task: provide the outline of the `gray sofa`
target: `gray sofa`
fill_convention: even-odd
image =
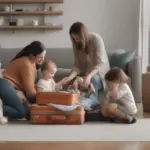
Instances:
[[[73,56],[73,52],[71,48],[52,48],[47,50],[46,59],[49,59],[53,61],[57,64],[58,70],[55,77],[55,80],[58,81],[64,77],[69,75],[72,67],[73,67],[74,58]],[[131,86],[134,96],[137,105],[138,111],[138,117],[142,117],[143,115],[142,97],[141,90],[141,59],[138,57],[136,55],[128,65],[127,73],[131,79]],[[5,68],[8,64],[9,62],[15,55],[20,49],[0,49],[0,59],[2,62],[2,67]],[[110,58],[113,52],[111,51],[112,52],[108,52],[108,54],[109,58]],[[40,74],[38,70],[38,72],[38,77]]]

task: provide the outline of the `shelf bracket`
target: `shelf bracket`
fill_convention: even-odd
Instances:
[[[43,25],[46,25],[46,21],[45,23],[46,19],[44,14],[43,17]],[[46,9],[46,3],[43,3],[43,8],[45,12]],[[44,29],[44,34],[46,31],[46,29]]]
[[[10,7],[10,11],[12,11],[13,4],[11,2],[9,5]],[[10,21],[12,21],[12,14],[10,17]]]
[[[44,33],[46,33],[46,29],[44,29]]]

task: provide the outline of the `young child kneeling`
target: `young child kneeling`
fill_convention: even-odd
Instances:
[[[105,76],[106,83],[108,90],[107,96],[107,100],[102,109],[102,113],[104,116],[111,117],[115,120],[119,120],[125,123],[135,123],[136,121],[135,115],[137,112],[137,110],[134,98],[130,88],[127,83],[128,79],[127,75],[124,72],[124,71],[116,67],[114,69],[113,67],[110,71],[109,70]]]

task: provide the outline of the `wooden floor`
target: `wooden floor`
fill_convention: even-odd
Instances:
[[[150,118],[150,112],[145,112],[144,114],[144,118]]]
[[[23,142],[25,143],[17,142],[9,142],[3,143],[5,142],[1,143],[0,144],[0,150],[149,150],[150,148],[150,142]]]

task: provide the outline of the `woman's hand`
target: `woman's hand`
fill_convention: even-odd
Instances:
[[[60,81],[62,85],[66,84],[70,82],[72,80],[77,76],[77,72],[76,71],[72,71],[70,75],[67,77],[65,77]]]
[[[89,88],[88,92],[90,95],[91,92],[95,92],[95,89],[92,83],[89,83],[91,84],[87,87]]]
[[[92,79],[91,75],[88,75],[84,77],[83,85],[87,88],[89,87],[87,86],[89,86],[91,82],[91,77]]]

